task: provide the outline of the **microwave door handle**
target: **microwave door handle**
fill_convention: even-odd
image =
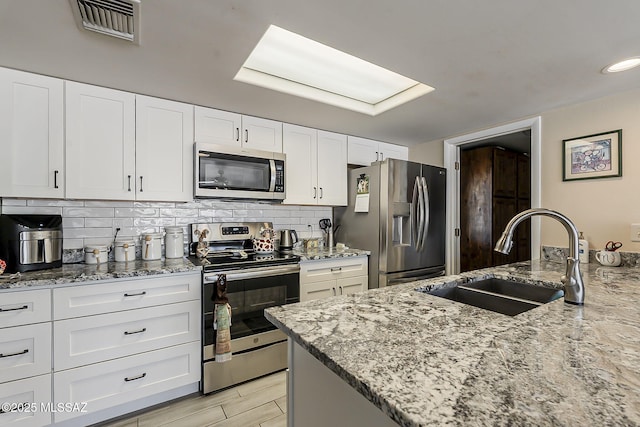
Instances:
[[[269,192],[273,192],[275,191],[276,177],[276,167],[274,158],[269,160],[270,168],[270,177]]]

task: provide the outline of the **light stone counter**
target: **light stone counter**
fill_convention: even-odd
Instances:
[[[603,268],[592,263],[583,270],[586,287],[585,306],[569,305],[560,299],[514,317],[507,316],[418,292],[418,288],[426,290],[485,277],[507,278],[543,286],[559,287],[564,264],[546,261],[533,261],[373,290],[358,294],[311,301],[266,310],[267,317],[307,351],[395,422],[404,426],[423,426],[512,425],[531,426],[640,425],[640,268]]]
[[[301,257],[301,261],[328,259],[370,255],[371,251],[350,248],[348,249],[339,249],[332,247],[333,248],[315,249],[306,250],[302,249],[294,249],[292,253]]]
[[[148,276],[175,273],[182,273],[198,270],[202,268],[195,265],[185,258],[178,259],[166,259],[154,261],[148,261],[138,260],[130,262],[111,262],[94,265],[81,263],[73,264],[65,264],[60,268],[12,274],[6,273],[0,275],[0,291],[40,287],[44,288],[59,285],[67,285],[75,283]]]

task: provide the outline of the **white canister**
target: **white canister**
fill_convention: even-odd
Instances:
[[[146,233],[141,235],[142,251],[142,260],[157,260],[161,259],[162,235],[161,233]]]
[[[84,247],[85,263],[88,264],[99,264],[108,262],[108,247],[105,245],[90,245]]]
[[[165,227],[165,258],[182,258],[184,255],[184,233],[182,227]]]
[[[114,241],[114,257],[116,262],[124,262],[135,261],[136,257],[136,245],[134,240],[125,240],[121,241]]]

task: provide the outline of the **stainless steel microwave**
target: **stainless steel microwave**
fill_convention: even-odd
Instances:
[[[237,147],[215,144],[195,143],[195,170],[194,197],[199,198],[222,198],[267,200],[279,202],[285,199],[285,154],[255,150],[250,150]]]

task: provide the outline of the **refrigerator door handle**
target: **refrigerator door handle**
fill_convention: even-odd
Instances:
[[[430,221],[430,201],[428,188],[426,180],[423,176],[421,179],[423,190],[424,219],[423,224],[421,244],[420,250],[424,249],[424,244],[426,240]]]
[[[410,209],[410,221],[412,240],[414,247],[418,250],[419,228],[418,208],[419,202],[419,177],[416,177],[414,184],[411,204]]]
[[[417,233],[418,233],[417,238],[416,250],[420,252],[422,251],[424,242],[425,218],[425,199],[424,188],[421,181],[421,177],[416,177],[416,182],[418,185],[418,202],[417,209],[419,213],[418,217],[419,223]]]

